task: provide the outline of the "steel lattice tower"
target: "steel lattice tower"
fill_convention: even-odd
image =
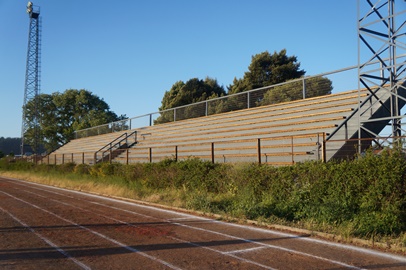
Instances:
[[[361,111],[359,106],[359,138],[376,138],[376,143],[389,145],[398,140],[399,136],[404,135],[405,131],[402,126],[402,120],[406,116],[402,114],[401,109],[406,103],[406,90],[405,86],[406,70],[406,5],[405,0],[358,0],[358,59],[359,69],[358,73],[359,85],[359,94],[362,88],[366,88],[369,94],[373,97],[370,102],[369,106]],[[376,103],[380,103],[384,109],[371,120],[363,116],[368,114],[369,108],[372,108]],[[383,136],[374,132],[374,128],[379,125],[386,126],[386,132],[391,134],[387,136]]]
[[[38,152],[40,144],[39,115],[38,113],[39,107],[40,81],[40,57],[41,35],[41,25],[40,10],[38,6],[34,6],[32,2],[28,2],[27,7],[27,12],[30,18],[28,42],[27,58],[26,65],[25,86],[22,121],[21,142],[21,155],[25,155],[24,145],[31,146],[32,150],[36,153]],[[29,120],[24,109],[26,105],[33,100],[34,108],[29,108],[31,109]],[[27,134],[30,133],[30,137],[33,140],[27,140]]]

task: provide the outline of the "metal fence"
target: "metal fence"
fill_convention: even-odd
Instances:
[[[282,136],[257,139],[249,139],[234,141],[223,141],[209,142],[201,144],[189,144],[165,146],[161,146],[141,147],[122,150],[120,155],[113,160],[109,160],[110,163],[114,161],[124,164],[129,164],[151,162],[158,162],[166,159],[183,160],[193,158],[197,158],[215,163],[255,162],[277,166],[292,165],[299,162],[312,161],[326,162],[331,153],[337,153],[336,143],[342,146],[346,145],[346,151],[342,151],[341,155],[334,158],[349,160],[362,157],[369,151],[377,155],[381,154],[383,150],[395,148],[402,149],[406,154],[406,137],[399,137],[375,138],[361,139],[335,140],[327,141],[325,132],[291,136]],[[69,153],[53,154],[42,157],[31,157],[25,160],[42,164],[62,164],[66,163],[85,164],[97,164],[94,152],[81,152],[79,153]],[[357,147],[361,143],[364,147]]]
[[[257,107],[270,104],[268,97],[273,95],[273,99],[278,98],[279,91],[283,86],[283,93],[288,95],[287,99],[291,101],[300,96],[300,98],[306,98],[319,95],[328,85],[322,84],[327,80],[315,80],[318,78],[328,78],[332,83],[332,93],[337,93],[349,90],[356,90],[358,87],[358,82],[357,65],[313,76],[309,76],[283,83],[273,85],[239,93],[211,99],[205,101],[139,116],[86,129],[75,131],[75,139],[121,131],[144,127],[162,123],[171,122],[217,114],[227,112]]]

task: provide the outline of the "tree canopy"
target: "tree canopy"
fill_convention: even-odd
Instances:
[[[194,103],[205,100],[222,96],[226,94],[224,88],[218,84],[217,80],[207,77],[204,80],[196,78],[193,78],[187,81],[188,82],[179,81],[173,84],[170,90],[165,92],[164,96],[161,102],[161,107],[158,109],[161,111]],[[173,115],[169,112],[165,112],[167,113],[162,113],[160,117],[154,123],[162,123],[170,121],[173,121]],[[197,117],[193,114],[197,113],[192,111],[187,111],[183,117],[188,118]]]
[[[42,94],[38,96],[39,102],[38,116],[41,120],[38,124],[43,144],[47,151],[51,151],[64,144],[73,138],[74,131],[124,119],[123,115],[119,117],[111,111],[108,104],[102,99],[87,90],[69,89],[62,93],[57,92],[50,94]],[[32,99],[24,108],[26,120],[30,123],[34,118],[34,102]],[[33,140],[33,133],[34,127],[30,126],[26,131],[25,138],[27,144],[32,144]]]
[[[301,78],[305,75],[305,71],[300,66],[296,56],[288,56],[285,48],[279,52],[275,51],[272,55],[267,51],[254,55],[249,66],[243,77],[239,79],[235,77],[232,84],[227,87],[228,92],[225,93],[224,88],[218,84],[217,80],[212,79],[208,77],[204,80],[200,80],[196,78],[191,79],[187,82],[179,81],[174,84],[169,91],[166,91],[163,98],[159,109],[161,113],[155,123],[163,123],[173,121],[175,116],[172,111],[165,112],[165,110],[190,104],[205,100],[222,96],[235,94],[255,89],[282,83],[292,80]],[[303,98],[303,82],[299,81],[267,89],[255,93],[255,97],[249,99],[249,107],[247,104],[247,97],[240,95],[223,99],[210,103],[208,107],[204,108],[204,104],[196,105],[192,107],[185,107],[176,111],[176,120],[201,116],[205,115],[202,111],[211,114],[242,109],[254,106],[259,106],[300,99]],[[323,95],[330,94],[332,90],[332,83],[328,78],[322,77],[306,79],[306,97],[313,97]]]
[[[275,52],[272,55],[267,51],[252,56],[252,61],[248,68],[248,70],[241,79],[234,78],[233,84],[228,87],[228,94],[233,94],[280,83],[290,80],[302,77],[306,72],[300,68],[300,64],[297,60],[297,56],[288,56],[286,53],[286,49],[282,49],[279,53]]]

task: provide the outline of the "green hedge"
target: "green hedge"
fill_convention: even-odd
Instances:
[[[388,150],[378,155],[368,153],[352,161],[330,162],[326,163],[308,162],[286,167],[274,167],[266,165],[252,164],[214,164],[196,159],[182,161],[166,160],[159,163],[151,163],[127,165],[102,163],[94,166],[69,164],[59,165],[38,165],[22,162],[10,162],[3,158],[0,162],[0,170],[28,170],[40,173],[54,173],[87,175],[91,181],[109,180],[113,183],[119,182],[128,188],[138,192],[138,198],[142,199],[143,194],[177,194],[177,200],[181,199],[185,207],[197,210],[230,215],[234,217],[292,224],[310,224],[319,230],[327,227],[347,232],[349,236],[370,237],[377,235],[398,235],[406,232],[406,158],[401,150]]]

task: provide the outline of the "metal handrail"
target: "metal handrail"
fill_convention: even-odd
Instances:
[[[110,151],[115,147],[116,147],[118,144],[120,148],[122,142],[125,141],[127,145],[128,143],[128,138],[137,133],[137,131],[134,131],[128,135],[127,136],[127,132],[125,133],[124,133],[117,138],[111,142],[107,144],[95,152],[95,162],[97,162],[97,156],[99,152],[102,152],[102,158],[104,158],[104,154],[109,151]],[[103,151],[103,149],[107,148],[108,146],[109,148]],[[124,136],[125,137],[120,140],[119,139]],[[136,143],[136,139],[135,137],[135,141]],[[114,144],[112,143],[117,142]]]

